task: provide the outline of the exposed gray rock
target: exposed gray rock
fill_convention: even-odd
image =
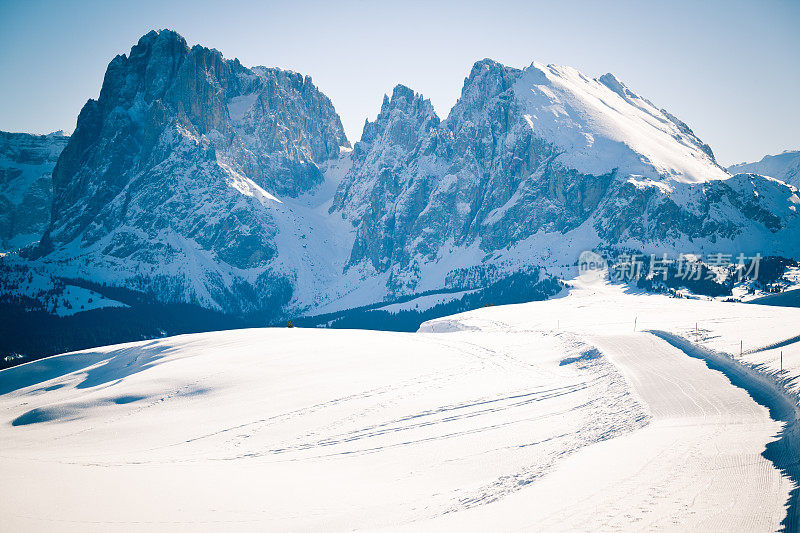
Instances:
[[[323,182],[320,166],[349,144],[331,102],[304,75],[272,68],[245,68],[236,60],[225,60],[218,51],[200,46],[190,47],[176,32],[165,30],[146,34],[127,56],[119,55],[109,65],[98,100],[89,100],[80,113],[76,129],[53,171],[53,219],[38,251],[52,261],[64,261],[74,266],[76,275],[101,277],[158,295],[166,300],[189,301],[237,313],[286,303],[292,292],[284,273],[271,272],[270,263],[277,256],[275,210],[279,202],[274,196],[297,197]]]
[[[24,247],[39,240],[49,224],[52,199],[52,171],[59,155],[68,141],[68,137],[59,131],[48,135],[34,135],[23,133],[14,133],[0,132],[0,251],[8,251]]]
[[[800,254],[800,233],[796,192],[776,181],[754,175],[729,177],[714,159],[713,152],[683,122],[634,93],[610,74],[593,81],[573,69],[534,64],[522,71],[485,59],[475,64],[449,117],[440,124],[427,100],[400,85],[384,103],[376,121],[365,124],[363,138],[354,147],[352,168],[340,185],[331,209],[349,219],[358,232],[347,268],[368,263],[379,273],[388,273],[387,285],[390,295],[417,291],[433,274],[433,266],[454,250],[479,249],[467,260],[488,268],[496,260],[512,258],[515,268],[554,257],[571,263],[583,249],[620,245],[639,249],[691,251],[714,244],[723,251]]]
[[[571,68],[534,63],[521,71],[488,59],[477,62],[465,80],[461,96],[445,120],[439,120],[430,102],[404,85],[396,86],[351,152],[332,104],[306,77],[279,69],[247,68],[213,50],[188,44],[173,31],[146,34],[129,54],[111,61],[98,101],[89,100],[79,116],[77,128],[54,169],[53,219],[30,265],[69,276],[147,292],[164,302],[188,302],[231,313],[274,317],[335,312],[416,294],[497,284],[519,272],[550,286],[547,272],[572,264],[582,250],[614,247],[652,252],[757,252],[795,257],[800,253],[800,201],[797,190],[777,180],[751,174],[732,176],[716,163],[712,151],[682,121],[644,99],[609,74],[594,80]]]

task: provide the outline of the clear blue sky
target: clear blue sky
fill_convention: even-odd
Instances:
[[[246,65],[277,66],[308,74],[333,101],[351,141],[359,139],[364,119],[376,116],[383,94],[402,82],[429,97],[443,119],[456,99],[473,62],[487,56],[508,65],[523,67],[534,61],[571,65],[594,77],[610,71],[637,92],[686,121],[715,151],[722,164],[758,159],[764,154],[800,147],[800,1],[598,2],[512,1],[396,2],[281,2],[265,3],[228,1],[156,2],[0,0],[0,130],[44,133],[58,129],[72,130],[83,102],[98,95],[106,65],[117,53],[127,53],[140,36],[153,28],[174,28],[190,42],[219,49],[227,58],[237,57]]]

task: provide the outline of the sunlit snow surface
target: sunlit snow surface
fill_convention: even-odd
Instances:
[[[732,173],[755,173],[773,177],[781,180],[796,187],[800,187],[800,150],[788,150],[779,154],[766,156],[757,162],[735,164],[727,169]]]
[[[691,183],[726,178],[730,176],[702,150],[700,141],[692,134],[682,130],[672,117],[649,101],[634,93],[609,74],[599,79],[590,79],[572,67],[539,64],[535,62],[522,73],[515,85],[515,92],[527,111],[526,120],[537,135],[549,140],[566,152],[557,159],[564,165],[584,173],[599,175],[614,170],[623,175],[641,175],[651,178],[669,177],[675,181]]]
[[[430,322],[417,334],[338,330],[268,329],[197,334],[109,347],[50,358],[0,372],[0,477],[7,488],[0,503],[3,525],[11,530],[346,530],[361,529],[516,530],[613,529],[776,530],[785,516],[791,481],[760,454],[782,427],[744,391],[649,330],[674,334],[718,352],[737,353],[744,339],[743,359],[777,368],[781,349],[789,377],[800,371],[800,310],[629,294],[601,283],[580,285],[567,296],[550,301],[483,309]]]

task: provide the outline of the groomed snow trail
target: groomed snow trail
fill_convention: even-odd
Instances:
[[[775,466],[762,456],[765,443],[764,436],[779,433],[781,424],[772,420],[767,409],[759,405],[742,389],[734,387],[723,374],[709,369],[703,361],[691,358],[665,341],[647,333],[633,335],[595,338],[595,342],[622,371],[653,415],[652,425],[636,435],[631,436],[630,443],[620,442],[618,446],[657,441],[657,445],[643,447],[649,456],[647,467],[631,473],[595,497],[598,508],[613,509],[615,501],[623,501],[624,491],[636,490],[639,500],[630,512],[615,514],[606,512],[602,526],[623,525],[630,519],[647,529],[680,528],[701,531],[767,531],[777,529],[782,518],[788,486],[787,480],[775,474]]]
[[[734,531],[778,531],[791,485],[762,454],[765,446],[782,427],[742,389],[733,386],[726,377],[651,334],[592,336],[591,340],[621,371],[653,416],[650,424],[642,430],[588,447],[564,461],[558,469],[531,486],[491,506],[442,517],[433,522],[416,524],[422,531],[432,526],[449,530],[589,531],[624,530]]]
[[[774,531],[781,526],[791,481],[761,454],[782,428],[769,412],[720,373],[653,334],[633,331],[633,325],[683,334],[699,320],[718,347],[763,318],[774,328],[757,339],[762,347],[788,338],[800,315],[790,310],[624,294],[615,288],[577,289],[566,298],[515,306],[490,308],[426,323],[419,334],[338,330],[250,330],[191,335],[64,355],[0,372],[0,478],[11,488],[0,501],[3,526],[15,531],[238,530],[610,530]]]

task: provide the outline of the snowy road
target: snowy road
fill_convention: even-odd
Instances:
[[[566,531],[629,530],[732,531],[774,531],[780,528],[791,483],[777,472],[773,464],[761,455],[766,445],[783,425],[771,419],[767,409],[755,402],[744,390],[732,386],[728,378],[648,332],[624,335],[596,336],[589,338],[623,373],[652,416],[651,424],[640,431],[588,447],[564,461],[557,470],[531,486],[493,505],[443,517],[430,523],[418,524],[419,529],[435,528]]]
[[[608,292],[575,291],[570,297],[544,302],[486,309],[429,323],[420,334],[317,330],[252,330],[192,335],[62,356],[0,373],[0,476],[11,489],[0,502],[0,515],[13,531],[78,530],[354,530],[415,529],[516,530],[622,530],[775,531],[785,516],[791,481],[761,454],[783,425],[722,374],[651,333],[632,332],[633,317],[653,327],[680,332],[688,320],[723,324],[715,337],[746,330],[755,318],[771,312],[775,338],[759,338],[764,345],[786,337],[798,314],[777,308],[683,301]]]

